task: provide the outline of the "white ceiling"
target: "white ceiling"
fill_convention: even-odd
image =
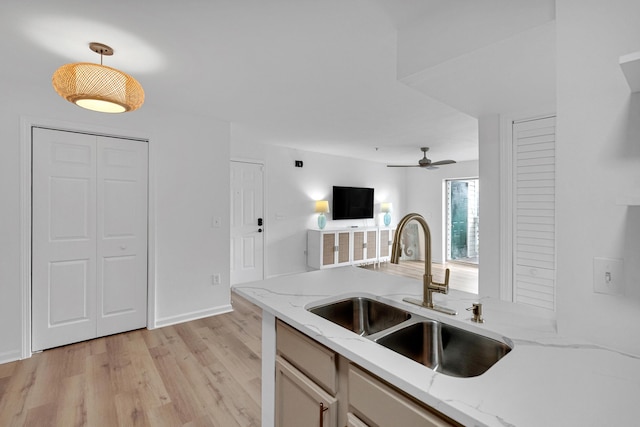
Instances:
[[[117,53],[103,62],[134,75],[146,90],[146,105],[161,108],[175,108],[202,115],[212,115],[232,122],[232,140],[274,144],[383,162],[416,162],[421,156],[419,146],[430,146],[430,159],[452,158],[459,161],[477,159],[477,119],[480,115],[551,104],[555,101],[555,74],[552,0],[280,0],[122,0],[98,1],[4,0],[0,6],[0,49],[4,63],[18,64],[2,70],[3,75],[25,85],[51,91],[50,76],[56,68],[67,62],[96,62],[100,59],[86,47],[91,40],[111,45]],[[530,52],[538,56],[536,70],[530,70]],[[398,78],[398,68],[411,70]],[[503,64],[511,63],[505,78]],[[449,51],[455,58],[441,54]]]

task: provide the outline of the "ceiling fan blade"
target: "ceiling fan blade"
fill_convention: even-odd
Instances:
[[[422,167],[419,165],[385,165],[388,167]]]
[[[436,166],[440,165],[453,164],[457,162],[453,160],[440,160],[442,161],[433,162],[429,165],[432,166]]]

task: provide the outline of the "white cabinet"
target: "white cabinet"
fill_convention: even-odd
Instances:
[[[365,227],[341,230],[308,230],[307,243],[307,263],[310,268],[321,269],[347,265],[354,265],[374,263],[389,260],[391,253],[390,249],[394,231],[390,228]]]
[[[348,265],[351,263],[351,244],[352,236],[350,231],[330,231],[308,230],[307,255],[307,262],[310,267],[317,269],[327,268]]]

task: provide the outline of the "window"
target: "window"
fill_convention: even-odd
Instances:
[[[478,264],[479,248],[479,179],[474,179],[446,180],[447,198],[447,261],[457,261]]]

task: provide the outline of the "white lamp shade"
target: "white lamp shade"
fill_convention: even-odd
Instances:
[[[382,202],[381,205],[380,211],[385,213],[393,211],[392,210],[392,203],[388,202]]]
[[[315,201],[315,212],[318,213],[330,213],[328,201],[325,200]]]

